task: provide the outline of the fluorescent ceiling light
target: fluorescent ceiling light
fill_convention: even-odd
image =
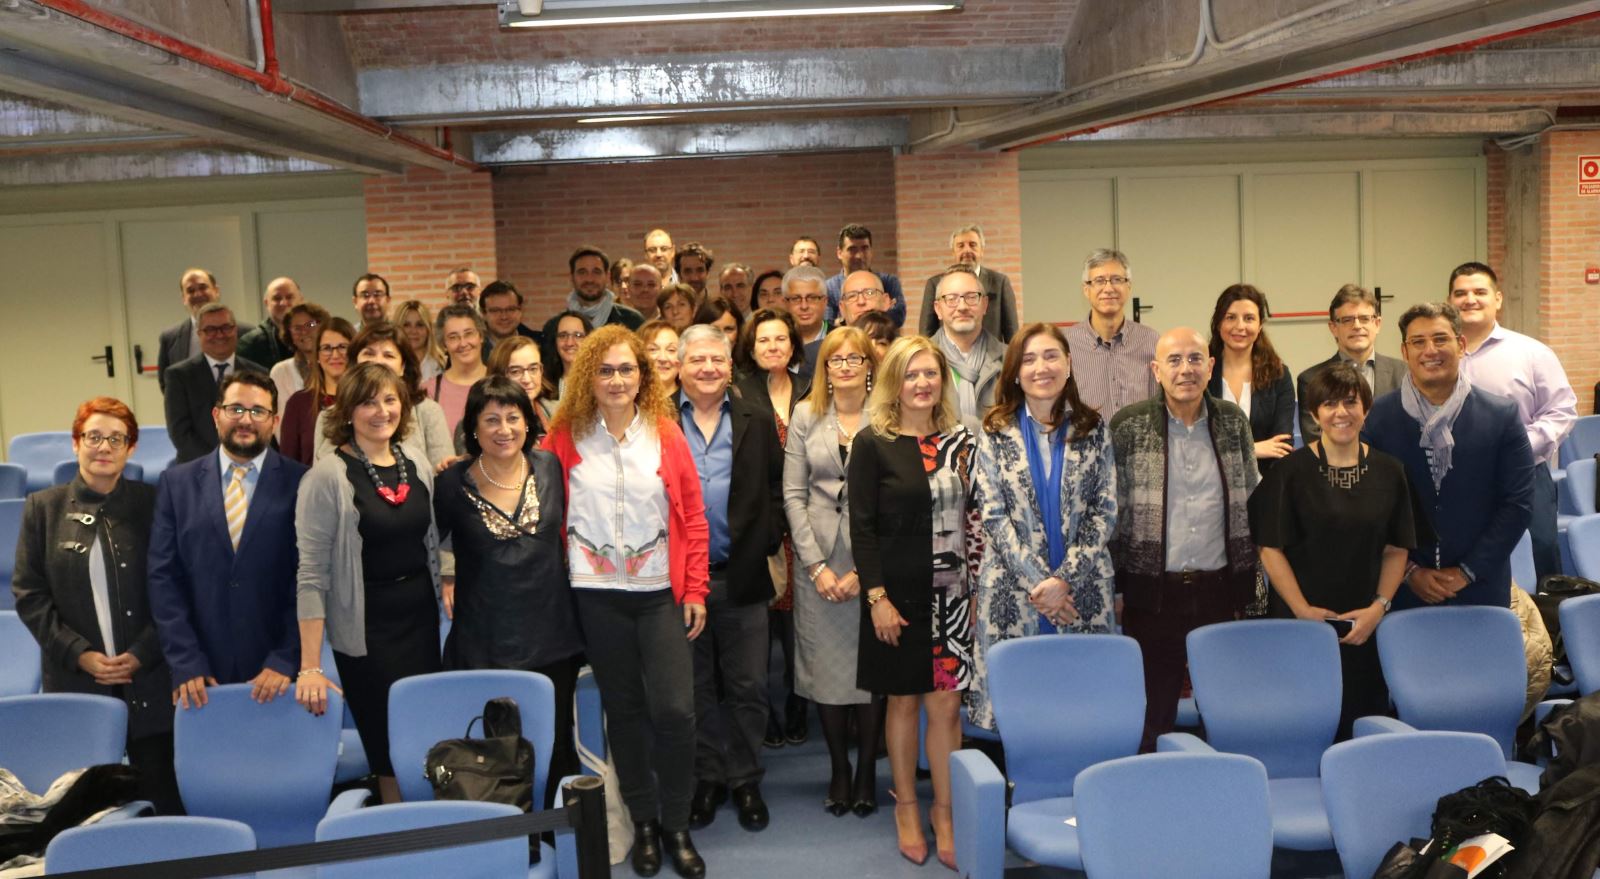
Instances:
[[[545,0],[542,12],[534,16],[526,15],[513,4],[501,4],[501,26],[524,28],[552,27],[808,16],[933,12],[962,9],[963,0],[860,0],[854,3],[826,0],[690,0],[602,4],[593,2]]]
[[[652,115],[625,115],[584,117],[576,120],[578,124],[594,124],[594,125],[627,123],[659,120],[672,118],[672,114],[654,114]]]

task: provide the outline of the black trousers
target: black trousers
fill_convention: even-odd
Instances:
[[[769,651],[766,602],[738,605],[729,604],[727,582],[722,572],[711,573],[706,629],[694,644],[694,691],[696,720],[695,778],[736,787],[761,781],[764,772],[759,760],[766,724]],[[720,669],[723,695],[719,701],[715,678]]]

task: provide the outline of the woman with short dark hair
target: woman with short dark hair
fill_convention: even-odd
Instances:
[[[763,309],[775,309],[786,310],[783,296],[782,285],[783,272],[776,270],[769,270],[758,275],[752,284],[750,306],[750,311],[754,312]]]
[[[737,304],[728,298],[720,296],[707,296],[698,306],[694,314],[692,323],[711,325],[723,332],[731,349],[735,346],[744,323],[744,314]]]

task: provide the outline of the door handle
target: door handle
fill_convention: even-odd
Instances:
[[[1386,300],[1395,298],[1393,294],[1383,295],[1381,286],[1375,286],[1373,289],[1374,296],[1380,304]]]
[[[107,378],[115,378],[115,372],[113,350],[112,345],[105,345],[103,354],[91,357],[92,362],[104,362]]]
[[[1132,306],[1133,318],[1135,322],[1141,322],[1141,316],[1143,312],[1155,310],[1155,306],[1142,305],[1140,297],[1134,297],[1132,301]]]
[[[134,361],[136,376],[144,373],[145,369],[143,359],[142,345],[136,344],[133,347]]]

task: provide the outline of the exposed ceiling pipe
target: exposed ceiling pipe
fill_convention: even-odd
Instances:
[[[1276,92],[1291,88],[1414,61],[1468,51],[1493,43],[1525,36],[1600,18],[1600,10],[1549,22],[1476,38],[1447,46],[1427,50],[1387,60],[1364,64],[1247,91],[1226,97],[1207,100],[1134,116],[1104,125],[1076,129],[1005,148],[1006,152],[1044,145],[1126,124],[1165,116],[1180,112],[1222,104],[1253,96]]]
[[[405,134],[372,118],[350,109],[320,93],[285,79],[278,67],[271,13],[271,0],[257,0],[264,67],[259,71],[209,50],[92,6],[85,0],[32,0],[40,5],[168,53],[250,83],[265,91],[338,120],[373,135],[404,145],[433,157],[475,171],[484,170],[482,166],[452,152]]]

